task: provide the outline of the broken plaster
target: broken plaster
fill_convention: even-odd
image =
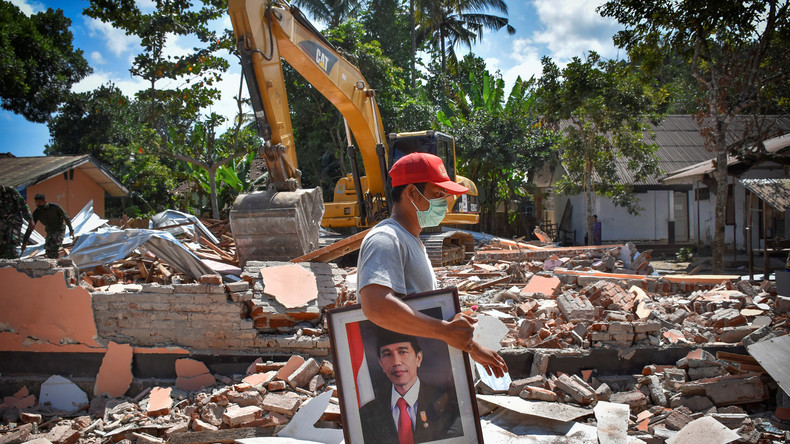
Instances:
[[[0,319],[5,331],[0,332],[0,351],[65,351],[94,351],[103,347],[96,342],[97,333],[91,302],[91,294],[83,287],[67,287],[62,270],[50,275],[33,278],[11,267],[0,268],[0,282],[3,282],[4,290],[0,296],[0,304],[3,308]]]

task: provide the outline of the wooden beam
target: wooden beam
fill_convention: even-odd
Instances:
[[[336,242],[328,246],[306,254],[291,260],[292,263],[309,262],[327,262],[357,250],[360,248],[362,241],[370,229],[367,229],[363,231]]]

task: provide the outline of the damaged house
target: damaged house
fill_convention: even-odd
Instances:
[[[667,177],[653,177],[643,183],[634,183],[625,161],[617,166],[623,181],[631,185],[639,198],[640,214],[631,216],[625,208],[615,206],[608,198],[593,195],[593,212],[602,224],[602,239],[604,243],[633,242],[645,244],[710,245],[713,239],[715,200],[715,190],[711,190],[705,177],[710,175],[715,154],[707,151],[697,123],[691,115],[669,115],[654,130],[660,167]],[[742,250],[747,248],[745,228],[749,223],[749,193],[758,193],[755,186],[748,186],[740,179],[787,179],[787,170],[779,165],[745,165],[732,160],[730,184],[731,192],[727,202],[726,243]],[[566,196],[558,195],[550,188],[544,188],[549,197],[541,220],[548,220],[558,228],[562,240],[578,245],[584,243],[585,229],[584,216],[584,199],[582,195]],[[787,237],[785,227],[784,206],[780,205],[770,214],[768,238]],[[790,149],[790,141],[786,138],[778,137],[765,142],[766,146],[780,153]],[[775,118],[773,129],[778,134],[790,133],[790,118]],[[563,174],[562,169],[554,170],[554,177]],[[758,234],[753,231],[756,245]]]

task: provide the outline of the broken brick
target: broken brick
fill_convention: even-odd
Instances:
[[[586,405],[590,404],[596,400],[595,392],[591,390],[565,374],[563,374],[554,382],[562,391],[571,396],[578,404]]]
[[[638,390],[633,390],[624,392],[614,393],[610,396],[609,402],[627,404],[632,408],[641,407],[647,405],[647,398],[644,393]]]
[[[315,359],[310,358],[286,378],[286,382],[293,388],[306,386],[314,376],[318,374],[321,369]]]
[[[222,422],[231,427],[235,427],[245,423],[251,422],[257,419],[262,419],[264,412],[260,407],[254,406],[238,407],[234,406],[227,409],[222,416]]]
[[[295,371],[304,364],[305,360],[303,357],[296,355],[292,355],[283,367],[277,372],[276,377],[281,380],[285,380]]]
[[[48,432],[45,438],[54,444],[72,444],[78,441],[81,433],[68,425],[57,425],[51,429],[49,433]]]
[[[291,392],[287,392],[283,394],[273,393],[268,393],[264,398],[261,407],[270,412],[278,413],[289,416],[293,416],[296,412],[301,404],[302,400],[298,394]]]
[[[557,305],[566,320],[573,322],[584,321],[590,321],[594,320],[595,314],[595,309],[587,298],[582,295],[575,295],[569,292],[566,292],[557,297]]]

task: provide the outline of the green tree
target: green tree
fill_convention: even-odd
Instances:
[[[215,85],[230,65],[222,56],[220,51],[232,51],[234,47],[229,33],[219,34],[210,29],[209,22],[226,16],[227,5],[224,1],[202,0],[197,7],[190,2],[174,0],[157,2],[157,7],[150,13],[143,13],[132,0],[94,0],[84,12],[88,16],[106,21],[127,32],[140,37],[142,52],[136,56],[130,72],[149,82],[150,87],[137,93],[137,99],[148,104],[146,122],[150,130],[142,133],[147,147],[160,155],[165,155],[206,169],[210,178],[212,211],[214,219],[219,217],[215,178],[218,167],[249,152],[249,147],[240,145],[231,146],[218,142],[215,131],[226,118],[213,112],[203,116],[203,110],[210,107],[221,94]],[[199,43],[192,51],[175,55],[166,53],[166,41],[174,36],[194,39]]]
[[[790,70],[788,47],[790,32],[790,3],[785,0],[740,0],[667,2],[659,0],[610,0],[598,9],[602,15],[615,18],[628,28],[615,36],[615,43],[629,51],[655,56],[657,65],[661,63],[660,54],[649,49],[660,41],[668,42],[674,53],[681,56],[702,90],[696,116],[708,149],[715,153],[716,170],[714,180],[710,185],[716,192],[712,272],[722,273],[725,248],[724,238],[727,192],[727,155],[759,159],[769,159],[786,164],[790,162],[785,156],[773,156],[765,151],[760,142],[776,134],[759,116],[777,105],[786,110],[788,106],[787,81]],[[735,126],[746,120],[742,116],[752,116],[751,123],[739,129]]]
[[[616,161],[625,159],[636,183],[658,173],[655,144],[647,144],[642,135],[649,130],[649,124],[656,119],[654,98],[627,68],[624,62],[602,61],[596,52],[591,52],[585,59],[575,58],[561,71],[548,57],[543,57],[543,74],[539,82],[542,107],[546,121],[557,129],[561,129],[562,135],[556,147],[566,171],[565,176],[556,184],[559,191],[565,194],[584,193],[587,231],[591,240],[593,231],[592,206],[592,193],[608,197],[617,205],[624,206],[631,214],[638,211],[638,199],[632,192],[632,188],[617,174]]]
[[[293,3],[297,6],[306,10],[314,18],[327,24],[329,28],[334,28],[338,26],[343,22],[349,19],[357,16],[361,9],[363,3],[358,0],[295,0]]]
[[[19,8],[4,0],[0,4],[0,79],[0,97],[3,109],[19,114],[31,122],[45,123],[61,102],[66,100],[73,84],[84,78],[91,70],[83,56],[83,51],[72,47],[73,36],[69,29],[72,21],[65,17],[60,9],[41,12],[28,17],[21,12]]]
[[[510,93],[505,99],[504,82],[499,75],[492,75],[486,71],[470,70],[468,80],[463,84],[454,83],[455,99],[448,113],[438,112],[438,118],[455,137],[459,172],[475,182],[480,193],[480,230],[490,232],[494,227],[494,216],[498,205],[503,202],[507,211],[513,210],[508,205],[513,200],[525,200],[531,178],[542,166],[551,152],[552,133],[541,128],[535,106],[536,99],[534,81],[522,81],[519,77]],[[479,58],[467,56],[462,64],[475,67]]]
[[[515,28],[508,23],[506,3],[502,0],[418,0],[415,11],[418,42],[426,43],[440,50],[442,72],[446,72],[447,58],[456,60],[455,47],[460,44],[470,48],[472,44],[482,39],[483,32],[487,30],[498,30],[505,27],[509,35],[515,34]],[[506,16],[495,15],[498,13]]]

